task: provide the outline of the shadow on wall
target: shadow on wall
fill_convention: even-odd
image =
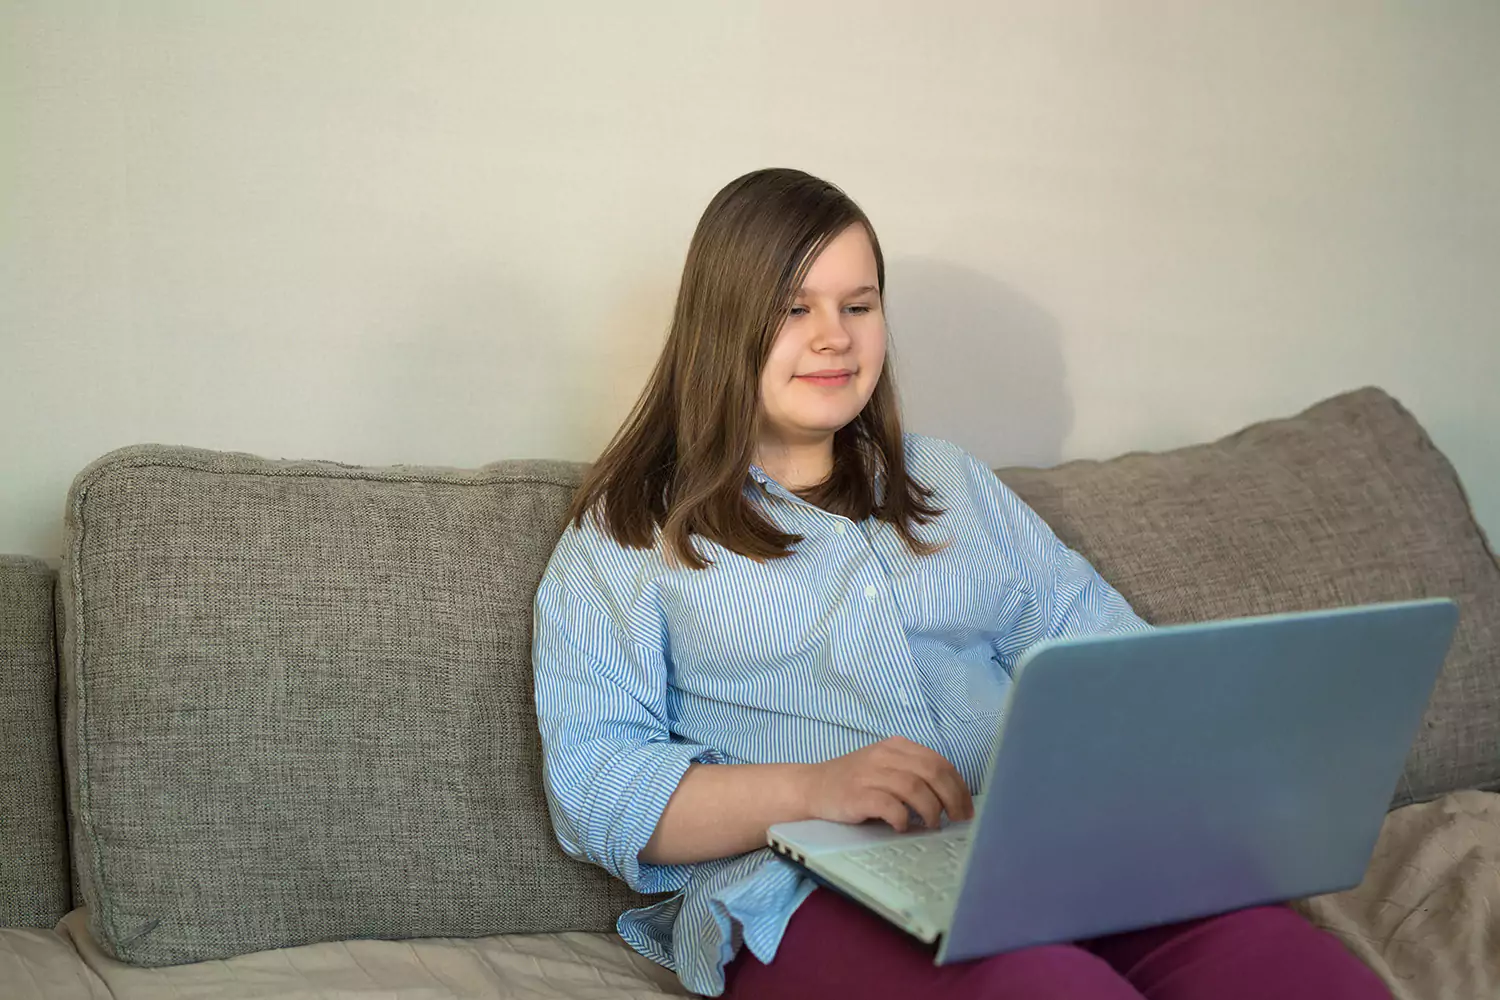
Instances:
[[[1000,281],[978,271],[937,259],[905,258],[887,261],[886,296],[891,353],[901,396],[905,429],[957,442],[989,466],[1022,465],[1048,467],[1059,463],[1074,417],[1056,321],[1033,302]]]

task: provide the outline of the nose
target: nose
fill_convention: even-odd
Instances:
[[[841,310],[836,309],[830,314],[823,310],[818,311],[811,346],[814,351],[830,351],[842,353],[850,347],[853,339],[844,324],[844,317]]]

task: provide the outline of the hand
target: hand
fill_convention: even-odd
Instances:
[[[937,828],[944,811],[952,821],[972,819],[973,807],[968,787],[951,762],[930,748],[896,735],[854,752],[807,768],[804,790],[811,817],[850,824],[880,818],[901,833],[908,829],[914,811],[928,828]]]

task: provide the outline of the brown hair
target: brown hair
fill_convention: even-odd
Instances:
[[[786,311],[812,262],[831,239],[855,222],[865,226],[874,252],[880,295],[884,288],[884,261],[876,235],[864,212],[836,186],[797,170],[778,168],[751,172],[729,183],[709,202],[690,243],[667,343],[639,400],[576,494],[568,518],[580,527],[586,513],[598,505],[602,528],[623,546],[649,548],[660,525],[667,557],[699,570],[710,564],[689,542],[695,534],[757,561],[787,556],[802,536],[779,531],[743,495],[760,421],[759,389],[762,370]],[[854,420],[834,434],[832,470],[826,480],[797,494],[809,502],[858,522],[872,515],[894,525],[911,551],[924,556],[939,547],[916,538],[913,528],[943,513],[929,502],[934,492],[911,478],[906,469],[894,377],[887,362],[870,399]],[[875,472],[885,474],[883,497],[875,495]]]

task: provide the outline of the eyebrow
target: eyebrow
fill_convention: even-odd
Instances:
[[[860,296],[865,294],[879,291],[878,287],[874,285],[866,285],[855,289],[848,293],[845,297],[851,298]],[[812,294],[816,294],[816,292],[805,287],[798,289],[796,293],[798,297],[806,296]]]

